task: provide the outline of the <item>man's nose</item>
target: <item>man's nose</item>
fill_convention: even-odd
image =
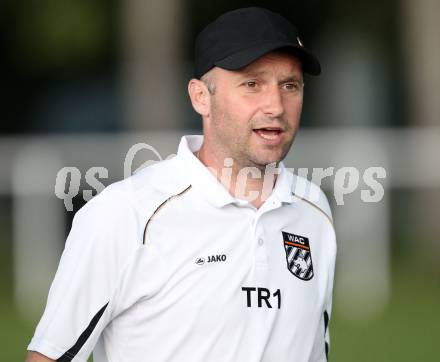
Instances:
[[[265,92],[263,101],[264,103],[263,111],[266,115],[274,118],[279,117],[284,113],[284,108],[282,96],[281,91],[278,86],[273,86]]]

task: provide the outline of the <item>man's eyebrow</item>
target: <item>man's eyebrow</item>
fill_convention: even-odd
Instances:
[[[279,82],[279,83],[292,82],[298,81],[299,82],[303,82],[303,78],[302,76],[290,75],[289,76],[283,77]]]

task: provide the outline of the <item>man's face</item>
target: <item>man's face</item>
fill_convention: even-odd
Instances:
[[[300,61],[291,55],[280,52],[271,52],[239,71],[229,71],[216,67],[212,71],[212,76],[215,87],[215,92],[211,97],[211,105],[208,120],[205,124],[205,140],[219,159],[228,157],[232,158],[238,167],[254,166],[263,169],[267,164],[283,160],[290,148],[298,128],[303,102],[303,79]]]

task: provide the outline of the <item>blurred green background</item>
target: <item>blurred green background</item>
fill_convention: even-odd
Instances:
[[[98,135],[137,131],[201,129],[199,119],[191,109],[186,96],[186,81],[191,77],[194,36],[202,26],[227,10],[250,5],[261,5],[281,13],[293,21],[301,31],[306,46],[316,49],[322,60],[324,72],[320,79],[307,79],[306,97],[302,122],[304,129],[344,127],[363,130],[376,127],[395,129],[427,129],[439,133],[440,51],[438,47],[440,2],[436,0],[415,1],[411,0],[361,1],[324,0],[300,1],[254,1],[148,0],[143,2],[108,0],[43,1],[3,0],[0,4],[0,100],[0,140],[3,152],[11,145],[47,135]],[[337,273],[331,331],[330,360],[340,362],[385,361],[438,361],[438,342],[440,335],[440,223],[440,183],[432,181],[414,188],[401,184],[385,191],[390,204],[389,227],[389,265],[390,295],[383,309],[376,313],[355,317],[346,311]],[[4,153],[0,161],[5,188],[0,188],[0,361],[22,361],[42,309],[31,318],[20,313],[14,295],[13,203],[7,171],[13,156]],[[438,154],[432,152],[412,164],[429,162],[440,164]],[[66,212],[64,216],[67,234],[73,213]],[[76,200],[75,211],[84,203]],[[413,172],[424,173],[423,167]],[[411,145],[401,144],[403,150]],[[406,168],[405,161],[399,167]]]

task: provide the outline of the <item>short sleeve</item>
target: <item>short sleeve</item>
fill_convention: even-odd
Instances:
[[[139,237],[139,229],[134,211],[127,200],[119,192],[106,189],[80,209],[75,216],[56,274],[50,289],[45,310],[27,350],[37,351],[50,358],[60,361],[86,361],[93,349],[102,331],[117,313],[116,299],[118,282],[135,252]]]

